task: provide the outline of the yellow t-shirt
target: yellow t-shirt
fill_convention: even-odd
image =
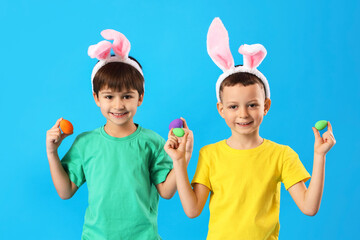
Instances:
[[[197,183],[204,185],[210,189],[210,219],[207,240],[269,239],[278,239],[279,229],[280,192],[281,182],[283,182],[286,189],[300,181],[306,181],[311,177],[302,164],[297,154],[290,147],[278,144],[266,139],[261,145],[253,149],[241,150],[233,149],[226,144],[226,139],[217,143],[208,145],[202,148],[200,152],[197,168],[192,184]]]

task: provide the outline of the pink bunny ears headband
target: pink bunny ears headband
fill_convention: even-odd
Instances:
[[[111,29],[101,31],[101,36],[108,40],[114,40],[113,43],[104,40],[95,45],[89,46],[88,51],[88,55],[92,58],[96,58],[100,61],[95,65],[92,72],[91,79],[93,85],[93,80],[95,75],[100,68],[106,64],[112,62],[122,62],[130,65],[139,71],[143,75],[141,68],[137,62],[129,58],[128,55],[130,51],[131,46],[129,40],[121,33]],[[111,56],[110,52],[112,48],[116,56]]]
[[[214,62],[223,72],[219,77],[216,84],[216,92],[218,101],[220,102],[219,92],[222,81],[231,75],[240,72],[245,72],[250,73],[258,77],[263,83],[265,87],[266,98],[270,98],[270,91],[268,82],[266,78],[257,68],[266,56],[267,52],[265,48],[260,44],[246,45],[248,44],[241,45],[239,49],[239,53],[243,55],[243,66],[234,67],[234,60],[232,55],[230,51],[228,33],[223,24],[220,18],[215,18],[212,22],[209,28],[207,36],[207,50],[209,55]]]

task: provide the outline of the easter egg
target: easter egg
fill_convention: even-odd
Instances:
[[[181,128],[175,128],[174,127],[173,132],[175,135],[175,136],[179,137],[183,137],[185,133],[185,131]]]
[[[322,130],[327,126],[328,122],[325,120],[321,120],[317,122],[316,121],[315,128],[320,131],[321,130]]]
[[[70,121],[63,119],[62,121],[61,119],[60,126],[60,127],[63,132],[63,133],[68,134],[72,134],[73,132],[73,126]]]
[[[169,130],[172,128],[182,128],[183,126],[183,121],[180,119],[176,119],[172,121],[169,125]]]

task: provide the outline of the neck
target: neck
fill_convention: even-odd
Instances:
[[[255,148],[262,144],[264,140],[262,137],[260,137],[258,133],[255,133],[251,135],[245,135],[235,134],[233,133],[231,137],[226,140],[226,143],[232,148],[240,150],[250,149]]]
[[[107,122],[105,126],[104,127],[105,132],[111,136],[114,137],[118,138],[122,138],[130,135],[136,131],[137,129],[136,125],[131,121],[124,125],[117,125],[110,123],[112,122]]]

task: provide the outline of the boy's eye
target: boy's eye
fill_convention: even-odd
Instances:
[[[105,98],[110,100],[110,98],[111,100],[113,96],[109,95],[106,95]]]
[[[237,109],[237,106],[235,105],[230,105],[229,108],[232,109]]]
[[[125,99],[129,99],[133,97],[130,95],[126,95],[122,97]]]
[[[253,103],[255,104],[251,104],[247,105],[251,108],[254,108],[258,106],[258,104],[257,104]]]

